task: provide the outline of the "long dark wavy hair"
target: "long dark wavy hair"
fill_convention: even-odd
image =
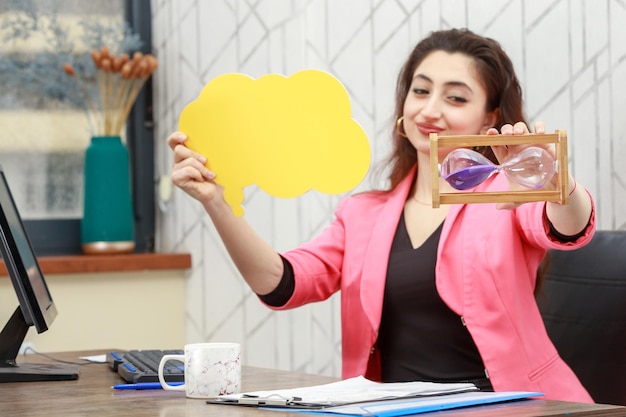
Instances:
[[[433,32],[417,44],[403,66],[397,80],[395,103],[394,121],[403,116],[403,107],[411,85],[415,70],[428,55],[436,51],[444,51],[450,53],[460,53],[473,59],[476,72],[486,91],[487,98],[486,111],[490,112],[498,108],[495,127],[500,128],[504,123],[526,122],[523,110],[522,90],[510,59],[497,41],[476,34],[466,29],[452,29]],[[392,151],[386,162],[386,167],[389,171],[389,188],[394,189],[408,174],[417,161],[416,150],[410,142],[398,132],[394,123],[392,133]],[[490,147],[481,147],[480,152],[497,164],[497,162]]]

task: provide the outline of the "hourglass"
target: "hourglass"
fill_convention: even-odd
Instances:
[[[519,203],[535,201],[549,201],[567,204],[568,198],[567,137],[565,130],[560,130],[552,134],[531,134],[511,136],[493,135],[445,136],[430,134],[432,182],[432,206],[436,208],[441,204],[485,203]],[[499,165],[495,164],[470,148],[477,146],[490,146],[493,145],[531,145],[523,148],[520,152]],[[493,191],[485,192],[470,190],[497,173],[503,173],[512,182],[522,186],[522,190]],[[439,181],[440,176],[459,192],[448,193],[440,192]],[[438,159],[438,149],[451,147],[456,148],[440,163]],[[554,143],[556,150],[556,158],[539,145]],[[549,190],[542,188],[556,177],[556,188]]]
[[[557,172],[557,163],[549,152],[544,147],[532,146],[523,149],[517,154],[509,158],[501,164],[495,164],[482,154],[471,149],[463,148],[454,149],[447,155],[439,166],[439,174],[454,188],[458,190],[466,190],[477,186],[495,174],[501,172],[505,174],[509,180],[527,188],[541,188],[547,184]]]

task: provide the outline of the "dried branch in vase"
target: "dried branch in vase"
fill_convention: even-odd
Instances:
[[[87,107],[89,121],[94,135],[116,136],[120,135],[138,95],[145,83],[158,66],[158,60],[150,54],[134,53],[132,58],[127,54],[121,54],[117,56],[109,52],[108,47],[104,46],[102,48],[91,51],[91,58],[95,67],[95,78],[78,77],[73,67],[69,64],[64,64],[64,69],[66,74],[76,79]],[[97,84],[95,97],[90,92],[93,88],[93,83]]]

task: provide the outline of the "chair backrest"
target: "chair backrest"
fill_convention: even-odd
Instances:
[[[549,264],[543,286],[537,297],[538,303],[549,335],[563,359],[574,371],[597,403],[626,405],[626,231],[610,231],[598,230],[590,243],[581,249],[570,251],[551,251]]]

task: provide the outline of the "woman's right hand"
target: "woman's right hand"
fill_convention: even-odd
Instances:
[[[171,177],[173,183],[188,194],[202,203],[214,224],[228,252],[241,274],[254,292],[258,294],[268,294],[276,288],[281,279],[283,272],[283,263],[278,253],[253,230],[243,216],[235,216],[223,198],[223,187],[214,183],[215,174],[205,166],[207,159],[203,156],[189,149],[185,144],[187,137],[183,132],[174,132],[168,138],[168,145],[174,153],[174,160]]]
[[[167,139],[169,148],[174,152],[174,160],[171,175],[171,179],[174,184],[192,197],[204,204],[212,200],[215,196],[219,194],[220,187],[213,181],[215,177],[215,173],[209,170],[205,165],[207,161],[206,157],[195,152],[190,149],[184,144],[188,137],[183,132],[173,132]]]

